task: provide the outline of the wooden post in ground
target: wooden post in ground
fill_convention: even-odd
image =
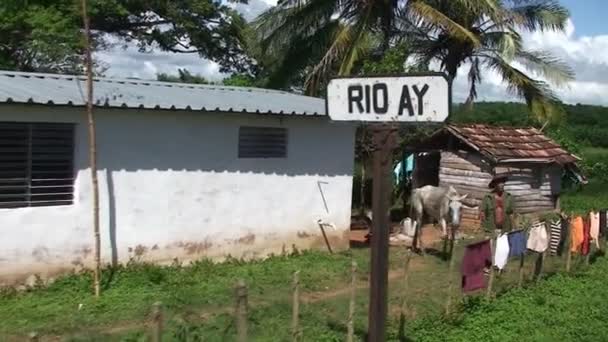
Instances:
[[[301,334],[299,324],[299,288],[300,284],[299,275],[300,271],[296,271],[293,275],[293,281],[292,288],[293,292],[292,315],[292,340],[295,342],[300,340],[300,336]]]
[[[540,281],[541,278],[544,265],[545,253],[537,253],[538,255],[535,264],[535,268],[534,273],[536,282]]]
[[[388,125],[374,127],[373,178],[373,201],[372,205],[373,217],[373,226],[371,244],[370,296],[368,318],[368,342],[385,341],[385,327],[387,315],[388,273],[389,231],[389,211],[390,195],[392,191],[392,179],[391,175],[392,157],[392,151],[397,144],[397,130],[393,129]]]
[[[568,236],[567,251],[566,270],[569,273],[571,269],[572,257],[572,236],[573,232],[571,224],[568,228],[569,231]],[[572,222],[571,220],[570,223]]]
[[[498,234],[494,233],[490,241],[491,257],[491,262],[490,271],[487,289],[486,296],[488,300],[492,298],[492,294],[493,286],[495,275],[494,269],[495,255],[495,243],[497,235]]]
[[[520,256],[519,271],[519,276],[518,287],[521,288],[523,284],[525,275],[524,271],[525,257],[524,253],[523,252]]]
[[[448,293],[445,310],[447,316],[451,311],[451,307],[453,288],[453,282],[454,284],[453,277],[454,279],[453,272],[455,262],[454,253],[456,243],[454,230],[452,227],[450,237],[450,247],[449,262],[448,275],[447,273],[448,281]]]
[[[157,302],[153,304],[152,316],[153,324],[152,334],[152,338],[151,338],[153,342],[158,342],[162,341],[163,321],[162,306],[160,302]]]
[[[247,323],[248,297],[247,288],[245,283],[242,279],[237,282],[235,290],[236,303],[235,310],[235,314],[237,334],[237,342],[247,342],[248,338],[247,327]]]
[[[357,263],[354,261],[352,261],[351,266],[350,301],[349,306],[349,310],[347,324],[347,342],[353,342],[354,338],[354,319],[355,307],[356,285],[356,279]]]

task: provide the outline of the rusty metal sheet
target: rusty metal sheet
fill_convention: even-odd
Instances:
[[[554,161],[561,164],[577,162],[579,160],[562,148],[556,143],[536,129],[531,127],[527,128],[497,127],[476,124],[474,125],[450,125],[449,128],[455,131],[470,144],[475,146],[484,152],[492,156],[496,159],[528,159]]]

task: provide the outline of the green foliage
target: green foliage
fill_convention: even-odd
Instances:
[[[175,82],[197,84],[210,84],[203,76],[198,74],[196,75],[191,74],[187,69],[183,69],[179,68],[178,71],[178,75],[170,75],[165,73],[161,73],[157,74],[157,80],[167,82]]]
[[[143,52],[153,47],[178,53],[196,54],[219,63],[222,71],[246,71],[251,67],[249,59],[243,54],[242,47],[244,40],[243,34],[245,23],[244,19],[228,6],[219,1],[203,0],[160,1],[130,0],[88,0],[91,27],[94,33],[93,44],[96,49],[104,49],[109,43],[110,34],[136,43]],[[81,30],[83,23],[81,15],[80,1],[68,0],[49,1],[45,0],[3,0],[0,4],[0,67],[4,69],[66,73],[82,73],[83,45]]]
[[[525,289],[509,291],[492,302],[488,302],[478,297],[465,302],[462,311],[450,317],[431,317],[417,321],[410,327],[408,337],[415,341],[572,341],[603,341],[608,333],[608,328],[604,323],[604,317],[608,309],[608,304],[605,299],[608,295],[608,289],[605,285],[605,275],[608,270],[608,260],[601,259],[590,269],[574,276],[556,274],[541,284]]]
[[[249,87],[254,87],[259,86],[259,85],[255,78],[249,75],[243,74],[234,74],[229,77],[223,80],[222,84],[226,86]]]

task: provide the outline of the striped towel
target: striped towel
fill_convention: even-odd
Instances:
[[[558,219],[553,221],[550,224],[551,229],[550,230],[550,241],[549,246],[551,256],[552,255],[556,255],[558,250],[559,245],[561,238],[561,221],[562,220]]]

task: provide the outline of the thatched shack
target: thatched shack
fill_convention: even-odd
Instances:
[[[447,125],[427,139],[415,146],[416,155],[412,183],[414,188],[429,185],[453,186],[461,193],[469,194],[468,199],[470,205],[480,205],[484,195],[488,193],[488,184],[494,175],[508,175],[508,180],[504,188],[514,196],[516,212],[523,214],[547,212],[559,208],[559,197],[561,190],[561,180],[565,169],[577,172],[576,163],[581,159],[569,153],[535,128],[496,127],[483,125]],[[478,218],[478,209],[464,209],[463,220],[475,222]]]

